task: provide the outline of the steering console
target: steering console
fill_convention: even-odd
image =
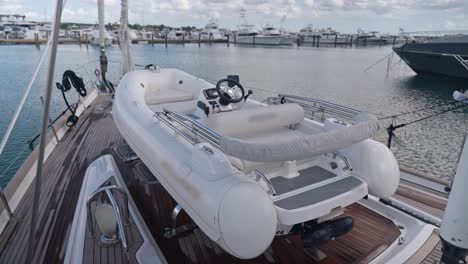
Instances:
[[[216,87],[217,92],[219,96],[219,101],[220,105],[224,105],[225,106],[230,104],[231,103],[238,103],[244,100],[245,95],[245,91],[243,87],[238,81],[231,79],[227,78],[225,78],[218,81]],[[227,87],[222,86],[222,84],[226,82],[227,82]]]

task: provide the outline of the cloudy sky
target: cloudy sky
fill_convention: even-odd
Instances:
[[[249,23],[255,24],[259,27],[267,23],[280,25],[281,17],[286,16],[285,27],[294,30],[298,30],[308,24],[312,24],[317,27],[326,27],[331,26],[342,32],[355,32],[357,28],[387,32],[397,32],[400,26],[408,31],[468,29],[468,0],[321,0],[129,0],[130,23],[151,24],[164,24],[174,26],[192,25],[201,27],[211,18],[215,18],[221,27],[233,28],[240,23],[239,13],[241,8],[247,9],[247,19]],[[25,14],[29,20],[49,20],[55,5],[54,0],[0,0],[0,13],[12,13]],[[97,19],[97,8],[96,0],[65,0],[66,4],[63,15],[63,21],[70,22],[82,22],[95,23]],[[119,20],[120,0],[105,0],[106,10],[106,22],[113,22]]]

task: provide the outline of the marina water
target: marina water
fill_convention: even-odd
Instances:
[[[452,96],[453,90],[468,90],[468,80],[456,79],[445,77],[416,75],[396,55],[392,57],[390,46],[377,47],[347,48],[295,46],[287,47],[267,47],[218,44],[206,45],[191,44],[179,45],[157,45],[140,44],[132,46],[135,63],[141,65],[153,63],[163,67],[175,67],[213,83],[229,74],[238,74],[245,88],[253,90],[255,99],[260,99],[280,93],[286,93],[328,100],[370,112],[381,118],[381,132],[374,138],[386,144],[388,136],[385,129],[392,121],[396,124],[409,122],[448,109],[446,105],[453,102]],[[449,179],[453,174],[464,133],[468,127],[468,108],[461,108],[407,126],[396,131],[391,148],[401,164],[441,178]],[[0,49],[0,114],[0,136],[4,136],[8,124],[27,86],[42,52],[33,45],[2,45]],[[0,158],[0,185],[5,186],[31,152],[28,141],[38,134],[42,109],[40,98],[43,92],[46,66],[42,68],[9,142]],[[60,45],[57,60],[56,81],[60,80],[63,72],[68,69],[75,69],[77,65],[94,61],[99,55],[98,47],[82,45]],[[59,90],[54,90],[51,118],[55,118],[66,108]],[[117,44],[106,49],[110,62],[118,62],[121,55]],[[118,67],[112,67],[108,77],[117,86]],[[395,119],[385,117],[407,112],[415,112]],[[383,58],[382,62],[366,71],[364,70]],[[69,94],[70,101],[76,101],[76,93]],[[89,91],[93,84],[87,83]]]

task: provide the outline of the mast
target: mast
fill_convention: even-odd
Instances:
[[[119,35],[122,58],[121,66],[122,76],[133,69],[133,61],[130,50],[131,43],[130,34],[128,27],[128,0],[121,0],[121,10],[120,29],[120,33]]]
[[[43,167],[47,133],[48,121],[53,84],[54,75],[57,51],[59,30],[60,28],[63,0],[57,0],[54,21],[49,64],[46,83],[45,82],[44,105],[42,115],[39,150],[34,190],[32,213],[30,225],[29,240],[27,256],[27,260],[26,263],[33,263],[35,244],[35,239],[37,215],[39,204],[41,182]]]
[[[104,0],[98,0],[98,10],[99,32],[99,43],[101,52],[100,53],[100,68],[102,80],[102,88],[103,88],[107,85],[106,77],[108,62],[107,57],[105,53],[105,40],[104,36],[105,32],[104,11]]]

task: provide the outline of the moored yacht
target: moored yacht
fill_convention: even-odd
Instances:
[[[210,20],[208,24],[205,25],[205,26],[199,34],[200,34],[200,38],[202,39],[209,40],[207,39],[216,40],[224,40],[225,38],[225,36],[220,32],[218,24],[213,20]]]
[[[446,36],[421,42],[409,42],[393,48],[393,49],[412,70],[419,74],[435,74],[468,79],[468,35],[462,34],[457,35],[446,35]]]
[[[247,23],[246,16],[246,10],[242,8],[240,14],[241,20],[241,24],[239,25],[237,30],[232,41],[236,43],[242,44],[265,45],[280,45],[282,40],[279,32],[276,28],[270,27],[262,32],[257,31],[253,25]]]
[[[355,41],[359,44],[372,45],[379,44],[385,44],[387,43],[387,39],[386,39],[381,36],[380,36],[378,31],[367,31],[360,29],[358,29]]]
[[[309,43],[315,42],[315,40],[319,35],[313,27],[313,26],[314,25],[310,24],[300,30],[298,34],[298,36],[302,41],[302,42],[306,43],[311,42]]]
[[[167,38],[171,40],[182,40],[187,38],[187,32],[179,28],[177,28],[170,30],[167,34]]]
[[[279,45],[292,45],[294,41],[294,38],[290,36],[290,34],[277,28],[267,24],[262,30],[260,33],[261,36],[273,36],[280,37],[280,40]]]

